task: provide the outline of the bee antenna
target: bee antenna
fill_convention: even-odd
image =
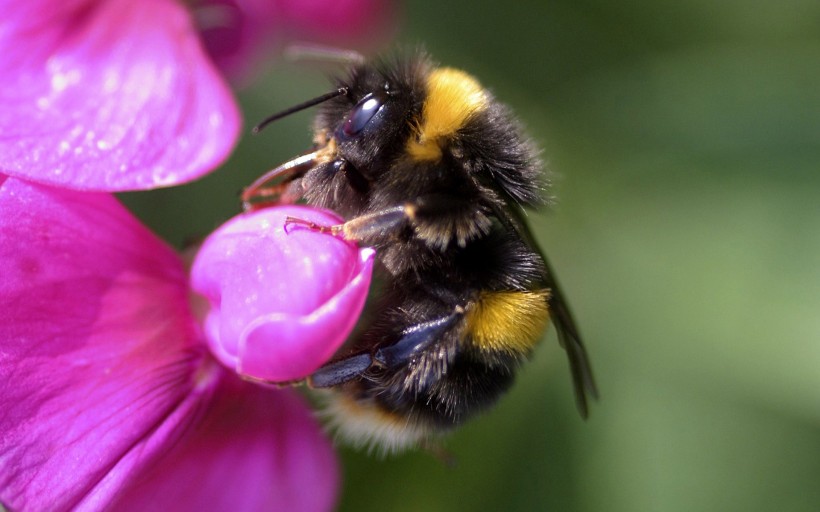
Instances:
[[[266,118],[251,129],[253,134],[257,134],[269,124],[296,112],[306,109],[334,98],[348,93],[348,87],[340,87],[335,90],[299,104],[274,114]]]

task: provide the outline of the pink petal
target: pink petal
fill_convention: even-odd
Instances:
[[[333,509],[338,486],[338,468],[332,448],[301,399],[290,390],[273,390],[231,379],[220,388],[214,403],[199,426],[160,461],[136,487],[125,493],[111,509],[126,511],[171,510],[183,512],[208,510],[316,512]]]
[[[225,365],[238,371],[241,375],[269,381],[286,381],[304,378],[326,362],[348,337],[363,307],[371,277],[374,253],[369,249],[357,250],[355,245],[332,236],[296,226],[284,230],[285,219],[288,215],[326,225],[339,224],[341,219],[327,212],[300,206],[280,206],[236,217],[214,232],[203,244],[192,268],[192,288],[208,299],[211,307],[206,319],[206,328],[212,350]]]
[[[395,2],[387,0],[280,0],[281,15],[287,20],[287,27],[293,36],[313,42],[323,42],[336,45],[346,44],[358,47],[364,44],[372,44],[381,40],[395,29]]]
[[[72,2],[41,0],[21,2],[5,0],[0,21],[0,141],[0,172],[40,182],[78,189],[112,191],[154,188],[182,183],[205,174],[224,160],[234,145],[239,130],[239,114],[230,92],[204,53],[186,9],[171,0],[76,0]]]
[[[202,36],[206,48],[218,67],[231,78],[234,83],[247,81],[250,76],[264,68],[263,60],[281,49],[281,44],[287,44],[288,38],[304,42],[323,43],[340,48],[370,46],[385,39],[395,27],[392,2],[385,0],[190,0],[189,4]]]
[[[192,418],[209,393],[216,365],[209,372],[204,365],[198,329],[189,313],[185,270],[175,254],[143,227],[111,196],[52,189],[11,178],[0,180],[0,305],[0,501],[12,510],[93,509],[104,506],[135,471],[166,450]]]
[[[280,23],[282,19],[276,2],[269,0],[192,0],[189,5],[200,32],[205,47],[218,68],[235,82],[243,80],[254,71],[265,67],[260,62],[266,53],[273,49],[281,31]]]

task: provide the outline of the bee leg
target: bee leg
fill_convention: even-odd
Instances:
[[[244,211],[250,211],[275,204],[296,202],[299,198],[292,194],[290,189],[293,182],[301,177],[308,171],[317,165],[320,155],[320,150],[301,155],[272,169],[261,176],[250,185],[242,191],[241,198]]]
[[[415,325],[404,331],[404,335],[395,343],[377,350],[374,358],[376,362],[389,368],[404,365],[416,355],[424,350],[437,341],[441,340],[444,334],[456,325],[462,319],[465,309],[458,305],[451,314],[431,321]]]
[[[406,206],[397,206],[355,218],[343,224],[331,226],[320,225],[310,221],[293,217],[286,217],[286,227],[294,224],[303,226],[317,232],[326,233],[352,241],[366,241],[382,238],[387,234],[395,231],[407,224]]]
[[[412,228],[415,236],[433,246],[445,249],[453,240],[462,247],[469,240],[489,231],[492,223],[485,213],[463,198],[447,194],[430,194],[419,197],[414,201],[387,208],[351,219],[343,224],[332,226],[323,226],[293,218],[288,219],[288,224],[300,224],[314,230],[334,235],[347,240],[360,242],[366,245],[377,245],[394,237],[403,229]]]
[[[375,245],[396,236],[402,229],[412,228],[413,236],[433,247],[445,249],[452,241],[463,247],[467,241],[489,231],[492,223],[484,211],[469,200],[450,194],[428,194],[420,196],[413,201],[355,218],[344,224],[341,230],[345,239],[358,241],[368,245]]]
[[[243,211],[247,212],[259,210],[266,207],[278,204],[293,204],[297,199],[290,191],[292,188],[292,183],[288,182],[283,182],[269,186],[260,186],[253,189],[246,189],[242,195],[242,203]]]
[[[340,385],[359,376],[372,367],[392,367],[404,365],[414,356],[437,341],[463,317],[465,310],[458,305],[451,314],[435,320],[415,325],[404,331],[403,336],[395,343],[377,350],[374,355],[367,353],[361,353],[352,355],[328,364],[313,373],[307,380],[309,386],[315,388],[325,388]]]
[[[367,353],[361,353],[327,364],[308,377],[307,381],[309,386],[313,388],[324,388],[331,387],[342,384],[357,377],[367,370],[373,363],[371,355]]]
[[[319,233],[329,234],[335,236],[340,236],[342,231],[343,225],[326,226],[308,220],[290,216],[287,216],[285,220],[285,231],[289,233],[289,228],[294,225],[297,225]]]

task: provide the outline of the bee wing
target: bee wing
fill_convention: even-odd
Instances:
[[[589,398],[598,399],[598,392],[593,375],[590,362],[574,319],[554,272],[544,252],[540,249],[525,220],[525,212],[521,206],[513,202],[508,202],[503,206],[495,205],[494,210],[499,220],[509,228],[514,230],[531,248],[541,256],[545,266],[544,282],[551,292],[548,301],[552,320],[555,326],[560,344],[567,351],[576,398],[577,406],[582,417],[586,418],[588,414],[588,406]]]
[[[548,301],[552,316],[560,343],[567,352],[576,396],[577,406],[582,417],[586,418],[588,414],[588,397],[598,399],[598,392],[587,353],[580,336],[570,309],[546,257],[542,254],[547,273],[546,277],[547,285],[551,291],[551,295]]]

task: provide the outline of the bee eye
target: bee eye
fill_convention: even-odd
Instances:
[[[368,95],[357,104],[340,128],[338,135],[340,135],[344,138],[351,138],[362,132],[367,125],[374,117],[384,105],[388,97],[387,92],[377,92]]]

